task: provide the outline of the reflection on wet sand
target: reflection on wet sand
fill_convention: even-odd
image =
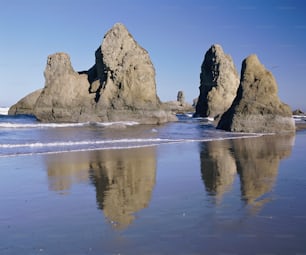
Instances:
[[[294,140],[294,136],[265,136],[251,139],[242,139],[241,141],[235,140],[232,141],[237,166],[237,170],[240,177],[242,197],[246,202],[248,204],[252,205],[254,210],[259,209],[270,199],[261,197],[263,196],[272,189],[278,173],[279,162],[286,157],[290,156]]]
[[[110,220],[114,227],[121,229],[127,227],[135,218],[134,213],[148,206],[155,183],[156,173],[156,161],[155,148],[143,148],[138,150],[133,149],[109,151],[104,151],[96,152],[96,159],[91,161],[90,166],[90,172],[92,180],[96,188],[97,200],[99,207],[103,210],[106,217]]]
[[[48,155],[46,159],[48,174],[49,188],[56,191],[64,191],[69,189],[71,184],[90,180],[94,185],[96,189],[96,196],[98,208],[102,210],[107,219],[111,222],[113,227],[119,229],[126,228],[135,218],[134,213],[148,206],[155,183],[156,175],[156,152],[154,147],[137,149],[111,150],[76,153],[69,153],[52,155]]]
[[[220,200],[222,196],[230,187],[233,182],[236,170],[240,178],[242,199],[255,210],[259,209],[269,200],[262,197],[272,189],[274,183],[278,173],[278,169],[280,160],[290,155],[294,140],[294,136],[262,136],[262,137],[243,139],[236,139],[229,141],[213,141],[202,145],[200,156],[201,160],[201,167],[202,177],[207,190],[214,195]]]
[[[48,155],[45,160],[47,166],[49,189],[51,190],[58,191],[63,194],[70,189],[71,185],[75,183],[84,182],[88,181],[89,176],[88,169],[88,155],[84,153],[66,153],[62,154],[58,154]]]
[[[237,172],[235,160],[232,155],[230,151],[230,142],[227,140],[223,141],[212,141],[208,143],[203,143],[202,148],[200,153],[201,163],[201,168],[202,178],[204,182],[207,192],[211,195],[215,196],[216,202],[220,202],[224,193],[228,192],[231,188],[235,177]]]

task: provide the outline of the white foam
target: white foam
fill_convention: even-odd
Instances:
[[[12,154],[0,155],[0,158],[12,157],[23,156],[42,155],[55,154],[65,153],[80,152],[96,151],[105,150],[113,150],[132,149],[140,148],[153,147],[160,145],[158,144],[145,144],[143,145],[139,145],[119,146],[108,147],[96,148],[91,148],[81,149],[61,150],[54,151],[40,152],[32,152],[16,153]]]
[[[139,123],[134,121],[119,121],[117,122],[99,122],[95,123],[96,125],[101,126],[106,126],[104,127],[111,126],[119,126],[121,125],[126,126],[130,126],[139,125]]]
[[[306,120],[306,116],[302,115],[293,115],[293,118],[295,122],[304,121]]]
[[[0,148],[24,148],[29,147],[27,148],[56,147],[67,147],[80,146],[84,146],[108,144],[114,144],[125,143],[123,144],[132,143],[164,143],[176,141],[180,141],[178,140],[163,139],[157,138],[153,138],[151,139],[127,139],[107,140],[103,140],[93,141],[89,140],[81,141],[76,141],[58,142],[42,143],[38,142],[34,143],[10,144],[0,144]]]
[[[9,107],[0,107],[0,115],[8,115],[8,113]]]
[[[123,121],[121,122],[104,122],[106,123],[100,122],[93,122],[73,123],[24,123],[20,123],[6,122],[0,123],[0,128],[8,128],[12,129],[17,128],[15,129],[22,128],[55,128],[76,127],[80,127],[84,126],[95,125],[103,127],[120,126],[118,125],[125,126],[131,126],[140,124],[137,122],[127,121]]]

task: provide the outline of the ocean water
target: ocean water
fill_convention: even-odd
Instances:
[[[280,136],[272,135],[227,133],[216,129],[206,119],[194,119],[181,115],[178,122],[161,125],[140,125],[134,122],[62,124],[51,123],[47,124],[37,122],[32,116],[14,116],[0,115],[0,255],[31,254],[78,254],[207,254],[211,255],[230,254],[252,254],[306,254],[306,196],[306,131],[302,130],[293,135]]]
[[[34,116],[23,115],[13,116],[2,114],[0,118],[0,157],[35,154],[54,153],[108,149],[118,149],[144,147],[158,145],[166,143],[181,143],[203,141],[220,140],[238,137],[246,137],[259,136],[255,134],[228,133],[220,130],[216,130],[208,120],[199,118],[193,119],[185,115],[179,115],[179,121],[162,125],[140,125],[136,122],[123,122],[93,123],[89,122],[83,123],[41,123],[36,120]]]

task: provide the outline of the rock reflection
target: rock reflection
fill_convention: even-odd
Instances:
[[[72,184],[82,182],[87,182],[89,178],[88,167],[88,155],[79,153],[65,153],[63,154],[58,154],[48,155],[45,160],[47,165],[48,179],[49,189],[52,190],[61,192],[63,195],[68,190],[69,190]]]
[[[240,178],[241,192],[242,199],[256,211],[262,207],[269,199],[263,196],[272,190],[278,171],[280,160],[290,155],[294,140],[294,136],[265,136],[253,138],[218,141],[214,141],[202,144],[200,153],[201,163],[201,172],[205,187],[209,194],[215,196],[217,201],[220,201],[224,193],[230,190],[237,172]]]
[[[203,143],[200,155],[201,161],[201,168],[202,178],[204,182],[207,192],[212,195],[216,197],[216,202],[220,202],[224,193],[228,192],[231,188],[237,172],[235,160],[232,155],[230,151],[230,145],[229,141],[212,141],[207,143]]]
[[[237,166],[237,170],[240,177],[242,198],[246,201],[246,203],[251,205],[255,211],[263,206],[270,199],[264,197],[265,194],[271,191],[277,176],[280,161],[291,154],[292,147],[294,142],[294,136],[263,136],[258,138],[235,140],[232,141]]]
[[[72,184],[82,182],[91,182],[96,187],[96,196],[98,208],[103,210],[105,217],[111,222],[113,227],[119,229],[123,229],[133,222],[136,212],[148,206],[155,183],[156,175],[156,150],[152,147],[138,149],[112,150],[70,153],[47,155],[45,161],[47,165],[49,189],[65,194],[70,188]]]
[[[96,187],[97,201],[99,208],[103,210],[105,215],[116,229],[123,229],[133,222],[134,218],[135,218],[134,213],[148,206],[155,183],[156,173],[156,161],[155,148],[143,148],[141,149],[132,149],[124,150],[104,151],[96,152],[96,159],[92,160],[90,164],[90,173],[92,181]]]

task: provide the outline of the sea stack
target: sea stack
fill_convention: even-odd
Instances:
[[[113,26],[106,34],[101,44],[95,52],[95,64],[87,71],[75,72],[71,64],[69,55],[65,53],[56,53],[48,56],[47,64],[44,72],[45,80],[45,85],[33,107],[33,113],[40,121],[47,122],[73,122],[96,121],[102,122],[121,121],[134,121],[145,124],[157,124],[176,120],[176,116],[168,110],[164,109],[157,95],[155,79],[155,70],[149,56],[148,52],[139,45],[125,27],[125,26],[119,23]]]
[[[237,95],[229,109],[222,116],[217,126],[217,128],[229,131],[239,132],[274,133],[278,133],[295,132],[295,124],[292,115],[291,110],[289,106],[281,102],[277,94],[278,90],[276,82],[271,72],[267,70],[260,62],[256,55],[251,55],[245,59],[242,64],[240,84],[238,90]]]
[[[200,117],[205,117],[216,118],[224,113],[231,105],[236,95],[239,84],[239,77],[233,62],[232,57],[224,53],[222,47],[219,45],[215,44],[206,52],[204,60],[201,67],[200,82],[200,95],[196,107],[196,111],[195,116]]]

